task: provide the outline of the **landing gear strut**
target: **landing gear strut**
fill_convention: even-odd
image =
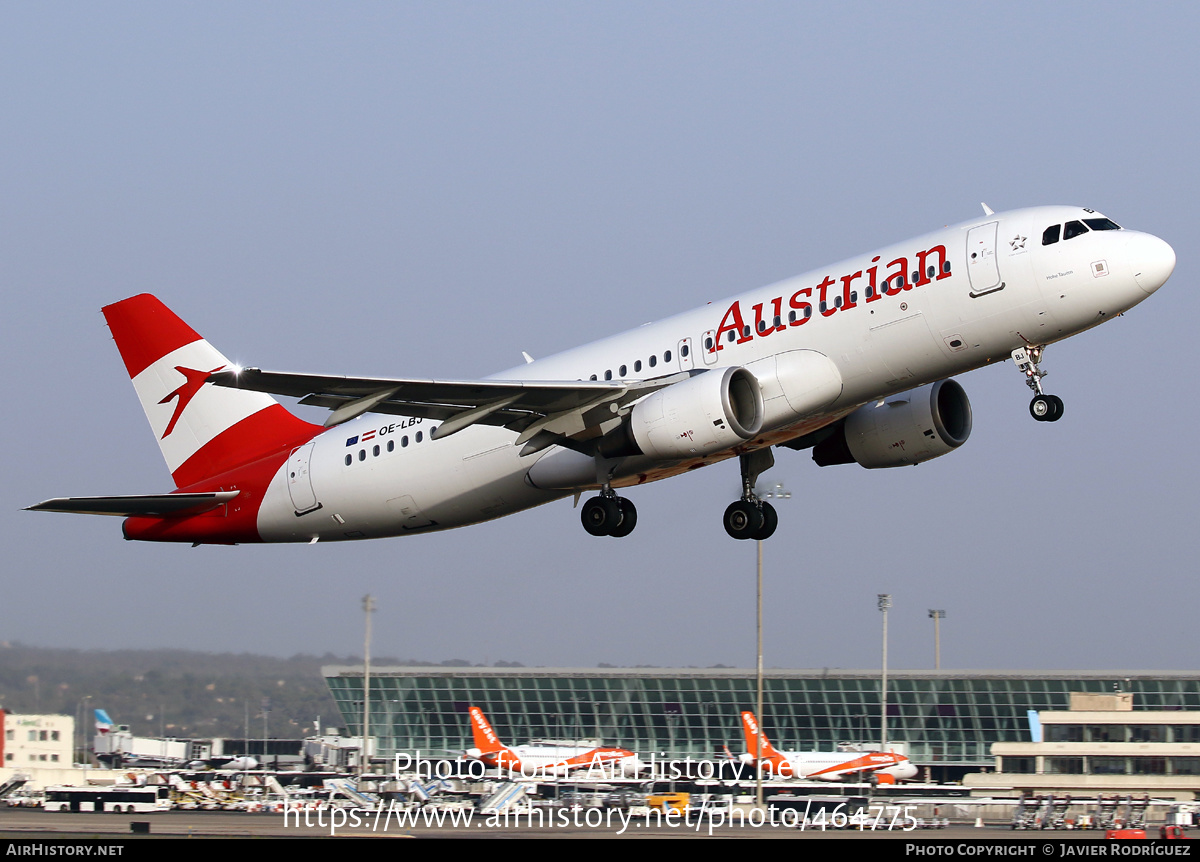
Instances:
[[[772,536],[778,525],[778,515],[771,504],[758,498],[753,489],[759,475],[775,464],[770,448],[739,455],[743,489],[742,498],[729,505],[724,514],[723,525],[727,533],[733,538],[742,540],[747,539],[763,540]]]
[[[609,488],[605,488],[600,495],[590,498],[582,507],[581,520],[585,530],[593,536],[604,536],[623,537],[629,535],[637,524],[637,512],[632,502],[625,498],[619,497]]]
[[[1041,380],[1048,373],[1040,369],[1039,364],[1044,347],[1040,346],[1019,347],[1011,352],[1011,356],[1018,369],[1026,375],[1026,383],[1036,393],[1029,406],[1031,416],[1038,421],[1056,421],[1062,416],[1064,408],[1062,399],[1054,395],[1048,395],[1043,392]]]

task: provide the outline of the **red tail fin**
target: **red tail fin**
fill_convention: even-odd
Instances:
[[[104,307],[103,312],[177,488],[188,487],[278,451],[301,445],[321,431],[321,427],[299,420],[266,394],[219,387],[205,382],[215,370],[231,366],[228,360],[154,296],[143,294]]]

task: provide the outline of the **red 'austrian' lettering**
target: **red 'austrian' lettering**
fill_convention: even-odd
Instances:
[[[784,297],[780,296],[751,306],[754,313],[754,327],[747,327],[739,301],[734,301],[725,312],[709,352],[724,350],[725,333],[736,333],[735,343],[744,344],[757,336],[764,337],[789,326],[800,326],[811,320],[813,309],[813,292],[817,292],[816,305],[821,316],[826,317],[858,307],[858,291],[851,288],[854,282],[865,277],[867,281],[865,302],[874,302],[886,295],[891,295],[949,277],[951,273],[947,267],[947,252],[943,244],[915,253],[917,270],[909,274],[909,258],[901,257],[890,261],[881,286],[878,282],[878,264],[880,256],[873,257],[869,268],[844,275],[837,279],[827,275],[814,287],[800,288],[788,300],[788,306],[794,314],[790,314],[788,322],[781,320]],[[841,294],[835,302],[829,295],[829,290],[841,281]],[[769,304],[771,310],[764,316],[764,310]]]

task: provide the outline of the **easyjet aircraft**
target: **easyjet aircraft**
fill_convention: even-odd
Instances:
[[[870,778],[881,783],[893,783],[898,779],[908,779],[916,776],[917,769],[906,756],[892,752],[781,752],[775,749],[761,729],[753,712],[747,711],[742,713],[743,732],[746,750],[740,759],[753,767],[761,759],[763,774],[775,777],[842,782],[865,778]]]
[[[328,376],[238,369],[153,296],[139,295],[105,307],[104,314],[176,485],[171,493],[115,497],[58,498],[30,507],[38,510],[121,515],[126,539],[199,543],[309,542],[393,536],[474,524],[572,495],[595,492],[582,506],[582,524],[591,535],[625,536],[636,526],[637,510],[619,491],[737,457],[743,493],[724,513],[724,529],[736,539],[767,539],[778,524],[775,510],[753,492],[757,477],[774,464],[773,447],[809,450],[819,466],[852,462],[873,469],[914,464],[948,453],[966,442],[972,426],[971,404],[954,375],[1010,358],[1034,393],[1029,412],[1040,421],[1057,421],[1064,412],[1061,399],[1042,390],[1044,347],[1116,317],[1157,290],[1173,272],[1176,255],[1166,242],[1079,207],[1042,207],[996,214],[984,206],[984,216],[503,372],[485,380],[446,381]],[[274,393],[331,410],[322,428],[296,418],[270,397]]]
[[[641,770],[641,764],[634,752],[621,748],[586,745],[568,741],[537,741],[511,748],[502,743],[479,707],[471,706],[469,710],[473,735],[474,747],[466,751],[466,756],[497,768],[529,777],[553,775],[564,775],[581,770],[598,770],[609,774],[616,772],[635,778]]]

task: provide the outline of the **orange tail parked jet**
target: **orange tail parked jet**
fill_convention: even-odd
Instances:
[[[578,742],[545,740],[532,742],[510,748],[502,743],[479,707],[471,706],[469,710],[473,735],[474,747],[466,751],[466,756],[497,768],[530,777],[537,776],[562,775],[581,770],[595,770],[635,777],[641,770],[641,764],[635,753],[627,749],[594,745],[582,745]]]
[[[906,756],[891,752],[781,752],[774,748],[761,729],[753,712],[745,711],[741,713],[746,751],[740,759],[754,767],[758,761],[762,762],[764,774],[776,777],[841,782],[867,776],[878,779],[882,783],[892,783],[898,779],[909,779],[916,776],[917,769]]]

